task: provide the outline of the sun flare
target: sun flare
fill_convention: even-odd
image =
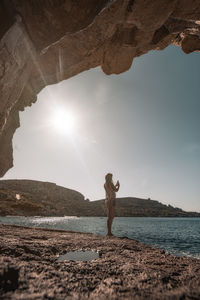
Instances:
[[[75,132],[76,124],[76,120],[75,116],[73,112],[69,110],[59,108],[55,110],[52,119],[52,124],[54,128],[55,128],[57,132],[65,134],[72,134]]]

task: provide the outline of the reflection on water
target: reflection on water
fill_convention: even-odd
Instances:
[[[200,258],[200,218],[172,218],[130,217],[115,217],[113,225],[113,234],[120,237],[126,237],[158,247],[176,255],[185,255]],[[81,232],[88,232],[100,235],[106,235],[106,217],[67,217],[17,217],[11,216],[9,217],[0,217],[0,222],[7,224],[12,224],[24,226],[38,227]]]
[[[92,251],[75,251],[71,252],[67,252],[66,254],[59,256],[58,261],[70,260],[75,261],[90,261],[99,258],[99,256],[98,252]]]

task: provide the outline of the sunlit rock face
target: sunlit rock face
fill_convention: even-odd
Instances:
[[[37,94],[47,85],[55,83],[68,78],[88,69],[100,66],[106,74],[118,74],[129,69],[134,58],[146,53],[150,50],[162,50],[170,44],[177,44],[186,53],[200,50],[200,0],[194,0],[83,0],[0,0],[0,18],[1,22],[0,31],[0,156],[0,173],[1,177],[13,165],[12,152],[12,137],[19,124],[19,111],[36,101]]]

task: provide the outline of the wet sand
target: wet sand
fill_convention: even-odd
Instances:
[[[37,299],[129,299],[200,299],[200,260],[186,257],[178,257],[165,253],[165,251],[149,246],[127,238],[121,238],[113,237],[109,238],[87,233],[81,233],[41,229],[27,228],[0,224],[0,299],[24,299],[28,300]],[[64,254],[68,251],[74,251],[77,250],[93,250],[99,252],[99,258],[88,262],[82,261],[57,261],[58,256]]]

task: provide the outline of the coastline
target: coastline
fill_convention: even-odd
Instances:
[[[22,215],[24,214],[15,215],[9,214],[11,215],[0,215],[0,217],[25,217],[42,218],[47,217],[45,218],[52,217],[58,217],[56,218],[63,217],[70,217],[75,218],[73,217],[80,218],[91,218],[96,217],[103,218],[107,218],[107,215],[103,216],[99,215],[100,216],[86,215]],[[115,218],[164,218],[171,218],[169,219],[178,218],[184,218],[182,219],[191,218],[199,218],[200,220],[200,216],[193,216],[195,215],[189,216],[179,216],[181,215],[175,216],[158,216],[160,215],[154,216],[146,216],[140,215],[142,216],[115,216]]]
[[[0,224],[1,240],[0,272],[1,282],[1,299],[98,299],[176,299],[193,297],[200,298],[200,260],[183,256],[179,257],[171,255],[160,249],[126,238],[98,236],[91,233],[84,233],[60,230],[25,227]],[[99,252],[99,258],[95,260],[87,262],[81,261],[57,261],[58,255],[64,254],[68,251],[74,251],[76,250],[94,250]]]

